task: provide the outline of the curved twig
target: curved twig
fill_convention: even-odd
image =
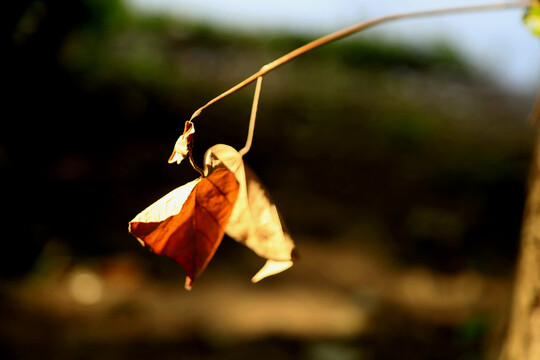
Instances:
[[[255,124],[258,105],[262,83],[262,76],[257,78],[256,88],[255,90],[250,119],[249,125],[248,134],[245,146],[239,152],[240,156],[244,156],[250,149],[252,143]]]
[[[494,3],[482,4],[426,10],[392,14],[365,21],[351,26],[319,38],[300,47],[264,66],[257,72],[223,93],[219,95],[194,112],[190,119],[192,120],[201,114],[203,110],[246,86],[262,76],[297,57],[323,45],[337,40],[373,26],[387,22],[408,18],[423,17],[458,13],[497,10],[526,7],[532,4],[532,0],[522,0],[520,1],[501,1]]]

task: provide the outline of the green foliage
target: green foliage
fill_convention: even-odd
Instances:
[[[361,39],[354,41],[346,41],[336,44],[333,50],[331,46],[329,53],[335,52],[343,62],[346,65],[354,67],[364,66],[383,68],[405,67],[410,69],[419,71],[428,70],[438,67],[443,68],[453,69],[461,72],[465,70],[464,63],[454,51],[444,44],[440,44],[436,46],[431,46],[427,48],[415,48],[378,39]]]
[[[138,84],[160,90],[170,91],[174,87],[178,92],[185,83],[186,78],[200,73],[199,83],[205,83],[205,76],[213,78],[214,89],[217,81],[226,78],[229,86],[254,72],[264,64],[310,41],[307,37],[284,35],[251,35],[216,29],[204,24],[184,22],[164,16],[148,15],[137,15],[129,12],[120,1],[85,0],[89,15],[86,21],[68,36],[61,53],[61,60],[69,71],[94,85],[105,82]],[[398,67],[419,71],[444,68],[463,73],[465,67],[455,52],[442,45],[434,48],[412,49],[404,45],[355,37],[355,39],[333,44],[302,58],[303,62],[312,61],[350,68],[371,67],[380,69]],[[237,53],[244,65],[241,73],[220,69],[229,67],[232,53]],[[208,64],[206,71],[196,68]]]
[[[534,35],[540,37],[540,2],[536,1],[528,10],[524,16],[523,20],[526,25]]]

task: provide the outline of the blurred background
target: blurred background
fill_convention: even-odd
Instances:
[[[263,65],[320,35],[378,15],[468,2],[429,1],[338,2],[229,1],[176,1],[110,0],[22,1],[5,10],[6,108],[0,136],[3,246],[0,268],[0,358],[9,359],[353,359],[495,359],[505,332],[533,135],[527,117],[532,108],[540,75],[540,44],[521,23],[522,10],[406,21],[371,30],[313,51],[265,77],[253,147],[245,159],[269,189],[297,245],[301,260],[290,270],[254,285],[248,281],[265,261],[225,236],[217,253],[190,293],[183,289],[185,272],[171,260],[147,252],[127,231],[128,221],[159,197],[198,176],[188,164],[171,165],[166,162],[185,122],[197,108],[258,70]],[[253,88],[249,87],[206,110],[196,121],[194,157],[200,164],[207,147],[220,142],[240,148],[245,142]]]

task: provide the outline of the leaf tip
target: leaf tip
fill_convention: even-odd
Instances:
[[[146,243],[141,239],[137,237],[136,238],[140,244],[141,245],[144,247],[147,247]]]
[[[286,270],[293,266],[293,261],[289,260],[281,261],[267,260],[264,266],[259,271],[251,280],[252,283],[256,283],[265,278],[269,276],[277,274]]]
[[[186,275],[186,279],[185,286],[184,286],[187,291],[191,291],[192,290],[193,280],[191,277],[187,276]]]
[[[175,162],[180,163],[180,162],[183,158],[175,151],[177,150],[173,150],[173,151],[169,159],[168,158],[168,163],[171,164]]]

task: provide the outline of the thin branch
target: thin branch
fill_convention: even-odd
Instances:
[[[255,124],[258,105],[262,83],[262,76],[257,78],[256,88],[255,90],[251,113],[250,118],[248,133],[246,144],[239,152],[240,156],[244,156],[250,149],[252,143]]]
[[[194,170],[195,170],[203,177],[205,177],[204,171],[195,163],[192,153],[191,149],[188,153],[189,161]]]
[[[365,21],[324,36],[302,46],[264,66],[259,71],[213,99],[193,113],[190,120],[192,120],[201,114],[203,110],[246,86],[262,76],[297,57],[321,46],[337,40],[373,26],[384,23],[402,19],[461,13],[508,9],[513,8],[522,8],[531,5],[533,0],[523,0],[521,1],[501,1],[494,3],[482,4],[426,10],[392,14]]]

